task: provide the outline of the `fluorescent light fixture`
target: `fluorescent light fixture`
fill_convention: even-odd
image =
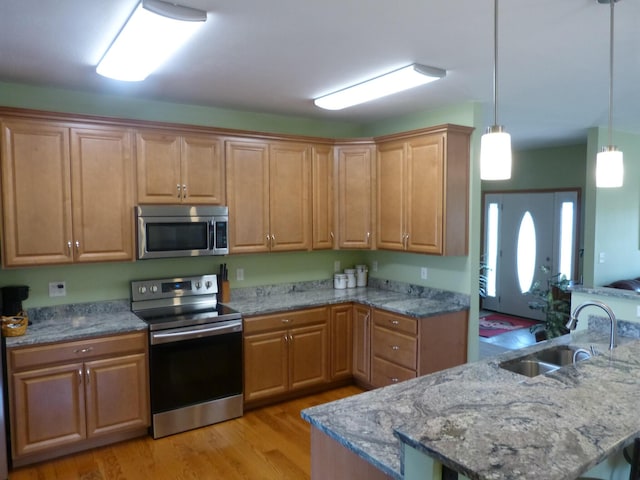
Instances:
[[[494,125],[481,137],[480,168],[482,180],[507,180],[511,178],[512,155],[510,134],[504,131],[503,127]]]
[[[159,0],[142,0],[138,5],[124,26],[99,63],[96,69],[97,73],[103,76],[124,81],[142,81],[153,71],[176,52],[207,19],[207,12],[164,2]]]
[[[597,154],[596,161],[596,187],[601,188],[617,188],[623,186],[624,171],[623,162],[623,153],[614,146],[603,147],[602,151]]]
[[[330,110],[339,110],[389,95],[425,84],[446,76],[446,70],[417,64],[413,64],[361,83],[315,99],[314,102],[316,106]]]

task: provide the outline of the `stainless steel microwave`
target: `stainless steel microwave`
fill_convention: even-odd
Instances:
[[[228,206],[194,206],[172,205],[145,205],[136,207],[137,231],[138,259],[224,255],[229,253],[228,244]]]

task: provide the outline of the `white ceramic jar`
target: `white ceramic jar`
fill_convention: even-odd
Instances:
[[[347,282],[347,288],[355,288],[357,284],[356,279],[356,270],[354,269],[345,269],[344,272],[346,274]]]
[[[346,289],[347,287],[347,275],[343,274],[336,273],[335,275],[334,273],[334,288],[337,289]]]

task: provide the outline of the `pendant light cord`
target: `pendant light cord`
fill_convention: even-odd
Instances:
[[[613,76],[614,54],[614,7],[617,0],[610,0],[610,35],[609,70],[609,130],[608,134],[609,146],[613,146],[612,135],[613,113]]]
[[[494,57],[493,80],[494,120],[494,125],[498,125],[498,96],[497,92],[498,88],[497,84],[498,66],[498,0],[494,0]]]

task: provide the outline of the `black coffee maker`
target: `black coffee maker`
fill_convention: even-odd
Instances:
[[[28,286],[6,286],[0,288],[1,304],[1,311],[3,316],[14,316],[19,314],[23,310],[22,306],[22,302],[28,298],[29,288]]]

